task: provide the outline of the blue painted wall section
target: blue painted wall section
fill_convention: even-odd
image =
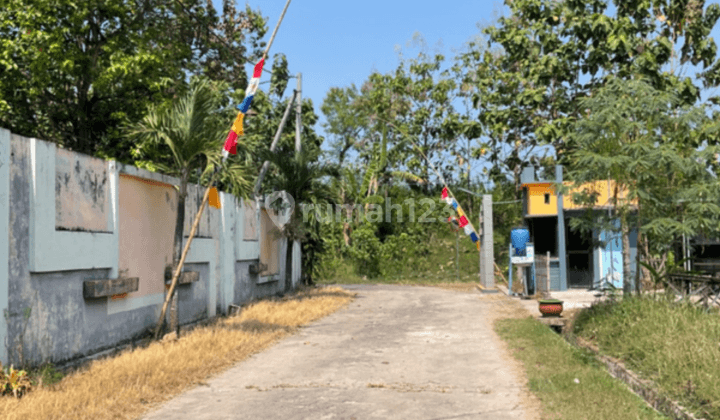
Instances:
[[[622,288],[623,280],[622,266],[623,262],[622,251],[622,238],[620,233],[607,230],[600,232],[600,242],[602,245],[601,265],[599,273],[600,277],[600,283],[605,282],[612,284],[615,288]],[[619,227],[619,220],[614,223]]]
[[[164,297],[162,293],[137,297],[85,299],[82,292],[84,280],[117,278],[119,259],[118,230],[119,174],[126,174],[177,186],[177,179],[112,162],[95,162],[107,176],[107,228],[105,232],[56,230],[56,188],[55,145],[40,140],[23,138],[0,128],[0,310],[4,315],[0,322],[0,362],[35,365],[51,362],[61,365],[143,337],[156,323]],[[222,209],[203,216],[202,229],[203,237],[194,239],[186,263],[186,270],[200,272],[199,282],[178,286],[179,322],[185,324],[226,313],[230,304],[240,305],[251,299],[283,292],[284,281],[265,281],[249,274],[249,266],[259,260],[259,241],[244,241],[245,217],[258,218],[257,211],[246,213],[234,196],[221,192]],[[280,279],[284,279],[286,270],[299,274],[299,267],[285,267],[285,255],[280,252]],[[194,195],[204,188],[192,185]]]

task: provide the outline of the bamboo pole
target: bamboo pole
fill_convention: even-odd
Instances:
[[[291,0],[287,0],[283,10],[269,41],[263,54],[263,60],[267,55],[274,40],[278,30],[287,10]]]
[[[494,266],[497,274],[499,274],[502,279],[505,283],[508,283],[507,279],[505,277],[502,273],[502,272],[496,262],[493,261]]]
[[[302,123],[301,119],[302,107],[302,74],[298,72],[297,76],[296,115],[296,123],[295,152],[300,154],[301,148],[301,133]]]
[[[219,168],[216,168],[211,178],[204,195],[203,200],[194,221],[186,244],[181,255],[180,261],[175,269],[169,291],[165,299],[157,325],[154,333],[155,339],[159,338],[160,331],[161,332],[168,306],[176,286],[191,244],[197,230],[205,206],[208,201],[210,192],[213,186],[216,177],[219,172]],[[274,40],[291,0],[287,0],[280,17],[274,29],[270,39],[263,54],[263,59],[265,59]]]
[[[178,282],[182,269],[193,239],[196,233],[205,206],[209,198],[209,193],[213,186],[218,171],[215,171],[213,174],[207,187],[201,204],[196,215],[186,244],[181,255],[181,257],[173,275],[170,287],[165,299],[155,331],[154,335],[155,339],[158,339],[161,332],[168,306]]]

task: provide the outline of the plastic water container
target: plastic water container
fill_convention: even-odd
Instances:
[[[514,252],[514,256],[526,256],[526,245],[529,241],[530,236],[529,234],[529,230],[525,228],[516,228],[511,231],[511,242]]]

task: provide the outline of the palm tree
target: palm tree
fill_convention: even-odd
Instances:
[[[221,108],[220,97],[207,79],[194,79],[187,93],[170,108],[152,107],[145,118],[136,124],[128,128],[128,135],[137,140],[139,144],[159,148],[164,145],[170,151],[171,163],[155,163],[165,174],[178,176],[180,180],[173,250],[173,262],[177,263],[180,259],[185,215],[185,203],[187,196],[187,185],[195,170],[207,162],[215,161],[221,150],[222,139],[227,127],[218,123],[216,116]],[[212,169],[206,166],[205,171]]]
[[[193,79],[186,94],[169,107],[152,107],[144,119],[134,125],[127,127],[127,134],[137,142],[139,148],[152,158],[155,167],[170,175],[175,175],[180,179],[173,247],[173,273],[177,268],[181,257],[185,214],[185,203],[187,196],[187,185],[196,170],[204,167],[204,173],[212,172],[212,162],[218,163],[223,137],[227,129],[227,121],[222,122],[222,96],[214,85],[206,79]]]
[[[303,213],[299,206],[310,204],[316,206],[328,203],[337,203],[337,198],[328,183],[324,182],[322,178],[339,175],[336,167],[323,164],[319,160],[318,152],[303,148],[301,152],[290,154],[265,152],[264,159],[275,165],[276,173],[268,181],[271,187],[277,191],[284,191],[293,197],[296,206],[288,222],[283,228],[282,232],[289,242],[286,262],[292,261],[292,241],[298,240],[303,244],[302,267],[306,284],[312,284],[312,278],[316,257],[322,249],[323,243],[320,233],[320,221],[315,212]],[[304,220],[304,214],[309,217]]]

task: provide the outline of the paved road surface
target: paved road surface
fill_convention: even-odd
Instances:
[[[533,418],[521,406],[521,387],[515,371],[511,369],[487,318],[491,305],[477,293],[463,293],[434,288],[404,286],[347,286],[360,294],[348,307],[304,328],[265,351],[255,355],[207,382],[208,386],[199,386],[177,397],[147,415],[145,419],[389,419],[524,419]]]

